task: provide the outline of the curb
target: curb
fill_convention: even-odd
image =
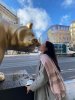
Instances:
[[[38,55],[40,54],[38,53],[31,53],[29,54],[24,54],[12,55],[5,55],[5,57],[9,57],[20,56],[24,56],[35,55],[33,56]]]

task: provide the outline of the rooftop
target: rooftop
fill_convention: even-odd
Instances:
[[[75,23],[75,20],[73,20],[72,23]]]
[[[54,31],[57,30],[69,30],[69,27],[71,26],[62,25],[57,24],[53,25],[49,28]]]
[[[16,13],[5,4],[6,3],[0,2],[0,6],[7,10],[7,11],[16,17],[17,17]]]

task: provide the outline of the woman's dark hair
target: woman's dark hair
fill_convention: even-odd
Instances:
[[[46,41],[45,46],[46,44],[47,51],[44,52],[44,54],[47,54],[54,62],[58,70],[61,71],[59,66],[58,63],[55,52],[55,49],[53,43],[52,43],[48,41]]]

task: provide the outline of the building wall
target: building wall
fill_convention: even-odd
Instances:
[[[47,35],[48,33],[48,37],[49,41],[51,41],[53,43],[69,43],[71,41],[70,30],[69,32],[69,27],[60,25],[54,25],[53,27],[51,26],[50,30],[49,28]]]
[[[73,21],[70,26],[70,30],[71,38],[71,44],[74,45],[75,45],[75,21]]]
[[[54,42],[55,49],[57,54],[62,54],[66,53],[66,46],[69,42],[70,44],[71,38],[69,28],[69,26],[59,25],[55,25],[51,26],[47,33],[48,35],[49,42],[50,40],[53,44]]]
[[[0,5],[0,20],[2,18],[6,20],[11,23],[16,24],[18,24],[18,17],[14,14],[11,12],[5,7],[1,4]]]
[[[13,24],[18,25],[19,23],[18,17],[10,11],[4,6],[1,4],[0,5],[0,20],[4,20],[8,22],[9,23]],[[17,52],[12,50],[9,50],[5,53],[8,54],[17,54]]]

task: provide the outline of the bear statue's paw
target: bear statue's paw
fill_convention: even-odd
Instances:
[[[5,76],[4,73],[0,72],[0,82],[5,80]]]

